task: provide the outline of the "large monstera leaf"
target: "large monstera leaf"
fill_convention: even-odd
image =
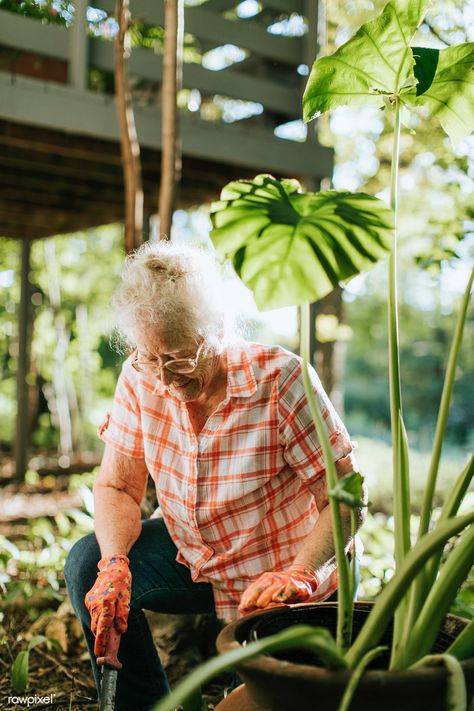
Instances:
[[[303,96],[303,111],[305,121],[309,121],[320,114],[342,105],[383,105],[383,96],[399,95],[403,90],[408,91],[415,86],[415,78],[413,72],[414,59],[410,47],[410,43],[417,28],[421,22],[429,4],[429,0],[391,0],[378,17],[364,24],[350,40],[340,47],[331,55],[317,59],[314,64]]]
[[[329,191],[318,193],[300,193],[297,181],[280,181],[263,173],[251,181],[240,180],[229,183],[222,191],[220,200],[211,206],[212,229],[211,236],[219,257],[231,259],[239,276],[253,292],[258,307],[264,310],[318,300],[331,291],[340,281],[344,281],[370,268],[380,259],[386,257],[392,248],[394,231],[393,212],[383,201],[363,193],[351,193],[343,191]]]

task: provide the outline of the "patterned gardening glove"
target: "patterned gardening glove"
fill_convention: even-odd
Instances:
[[[246,589],[242,596],[239,611],[245,614],[254,610],[286,603],[298,603],[303,602],[313,595],[319,584],[319,580],[315,571],[309,566],[301,564],[293,564],[288,570],[280,572],[274,572],[270,571],[263,574]]]
[[[93,587],[85,596],[85,604],[91,616],[91,629],[95,636],[94,652],[97,658],[106,654],[106,648],[110,630],[113,624],[118,632],[122,634],[126,632],[131,596],[131,574],[129,568],[129,559],[124,555],[119,554],[101,559],[98,564],[99,573]]]

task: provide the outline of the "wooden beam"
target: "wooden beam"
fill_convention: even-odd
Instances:
[[[56,188],[55,192],[42,190],[39,186],[35,189],[34,182],[38,185],[39,181],[29,181],[25,179],[25,183],[21,186],[5,185],[1,183],[2,189],[2,199],[12,206],[16,203],[24,205],[28,209],[36,207],[44,207],[45,212],[55,209],[59,211],[75,212],[79,210],[87,212],[104,209],[104,205],[123,208],[123,191],[105,188],[100,193],[92,190],[92,186],[88,186],[81,194],[77,194],[77,186],[71,181],[60,193]]]
[[[278,174],[323,177],[332,173],[332,151],[317,144],[310,147],[300,143],[277,139],[271,132],[238,125],[203,121],[196,117],[184,115],[180,118],[183,141],[183,154],[205,159],[212,157],[214,161],[272,171]],[[98,95],[88,92],[78,92],[71,88],[18,77],[14,85],[9,81],[9,77],[0,75],[0,93],[3,99],[0,105],[0,118],[72,132],[81,135],[117,141],[118,131],[113,97]],[[139,140],[143,147],[160,148],[161,117],[157,107],[135,107]]]
[[[0,165],[9,170],[24,171],[33,171],[44,179],[48,179],[51,174],[67,179],[83,179],[96,184],[97,188],[103,183],[121,185],[123,179],[121,173],[112,171],[105,166],[98,166],[93,163],[72,163],[64,159],[59,159],[55,161],[54,158],[48,161],[41,157],[33,155],[29,156],[22,155],[18,156],[4,153],[0,159]]]
[[[39,206],[35,207],[31,206],[28,214],[28,218],[37,225],[42,225],[47,226],[49,218],[48,211]],[[21,217],[24,213],[24,207],[22,203],[13,203],[0,197],[0,211],[3,212],[8,210],[11,217]],[[97,203],[88,209],[88,216],[99,217],[108,213],[116,214],[116,210],[112,206],[107,206]],[[58,225],[67,225],[69,220],[69,215],[68,211],[56,210],[54,212],[56,219]]]
[[[64,156],[70,159],[75,159],[79,161],[88,161],[104,163],[121,169],[121,161],[118,149],[114,145],[114,153],[105,153],[102,148],[99,152],[95,146],[90,147],[83,145],[79,146],[59,145],[50,141],[45,141],[32,136],[13,136],[0,133],[0,146],[4,146],[7,150],[13,148],[16,152],[23,151],[31,151],[49,156]],[[109,146],[113,146],[112,142]]]

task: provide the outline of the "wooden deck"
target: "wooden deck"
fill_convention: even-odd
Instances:
[[[92,82],[93,71],[109,77],[113,76],[113,42],[94,37],[87,32],[85,0],[76,0],[76,17],[70,28],[46,23],[0,10],[0,234],[8,237],[33,239],[123,220],[123,189],[118,127],[113,92],[106,87],[99,92]],[[250,177],[259,172],[296,177],[314,184],[332,173],[332,152],[314,139],[299,143],[275,137],[275,126],[301,117],[301,96],[305,80],[296,72],[299,64],[310,64],[316,52],[314,25],[303,37],[286,37],[268,33],[268,26],[285,12],[304,13],[307,0],[263,0],[261,12],[255,17],[243,20],[225,14],[238,4],[233,0],[211,0],[185,9],[185,29],[201,52],[230,43],[248,52],[245,60],[220,71],[213,71],[196,62],[184,64],[184,89],[196,89],[204,101],[212,102],[214,96],[262,104],[262,114],[230,123],[184,109],[179,113],[183,152],[183,176],[177,206],[188,206],[216,199],[223,184],[237,177]],[[137,129],[142,153],[146,216],[156,212],[160,177],[161,119],[160,93],[162,57],[158,49],[134,48],[130,62]],[[140,21],[159,26],[163,24],[163,0],[133,0],[132,9]],[[113,14],[113,1],[101,0],[93,6]]]

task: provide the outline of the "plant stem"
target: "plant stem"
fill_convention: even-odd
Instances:
[[[344,544],[344,535],[339,502],[329,495],[332,528],[338,575],[338,608],[337,631],[337,643],[340,649],[344,650],[348,648],[351,642],[352,630],[353,604],[349,566]],[[337,486],[338,478],[326,426],[314,393],[309,375],[307,358],[309,353],[309,324],[310,312],[309,303],[305,303],[300,309],[300,328],[301,338],[300,351],[303,357],[303,371],[304,387],[324,457],[327,486],[328,491]]]
[[[389,260],[388,287],[388,339],[389,361],[390,403],[392,444],[394,508],[395,550],[395,565],[397,571],[401,566],[410,547],[410,503],[408,463],[408,450],[402,414],[402,402],[400,372],[398,314],[397,283],[397,237],[398,177],[400,142],[400,105],[398,96],[394,96],[394,129],[391,168],[390,205],[394,211],[395,231],[394,248]],[[392,646],[392,657],[403,636],[408,600],[401,602],[395,613]]]
[[[351,555],[350,568],[350,579],[351,583],[350,587],[351,593],[351,598],[354,602],[356,593],[356,562],[355,541],[356,531],[357,533],[356,517],[354,509],[351,508],[350,512],[351,518],[351,539],[353,542],[353,547]]]

